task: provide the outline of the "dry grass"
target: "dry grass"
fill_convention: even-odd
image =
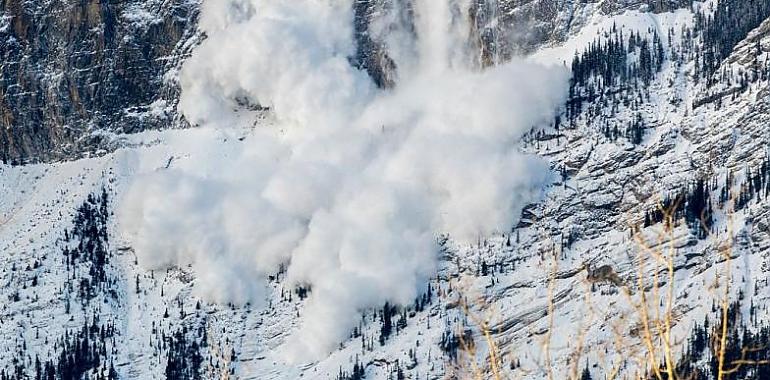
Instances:
[[[675,310],[676,296],[675,290],[676,224],[674,212],[679,204],[675,204],[668,209],[661,208],[664,218],[656,238],[645,237],[639,228],[631,226],[638,253],[636,259],[636,281],[619,286],[622,297],[630,306],[631,313],[622,314],[609,325],[614,340],[608,344],[615,353],[613,359],[608,359],[601,348],[592,347],[589,352],[599,359],[603,377],[608,380],[623,379],[687,380],[676,371],[677,359],[683,350],[686,340],[676,340],[672,331],[680,317]],[[586,284],[584,305],[588,312],[580,327],[569,360],[566,372],[557,374],[552,355],[553,348],[551,343],[556,309],[554,299],[556,283],[557,262],[555,253],[548,280],[546,319],[547,329],[540,344],[543,360],[533,368],[506,368],[502,359],[505,355],[501,350],[490,325],[496,314],[481,297],[470,303],[460,291],[459,303],[485,349],[482,353],[475,342],[467,342],[461,331],[461,352],[449,378],[460,379],[516,379],[532,377],[552,380],[557,376],[573,380],[580,380],[588,327],[599,317],[606,317],[610,311],[599,312],[592,301],[590,285]],[[728,313],[730,298],[731,261],[733,257],[733,212],[728,212],[726,238],[716,249],[717,259],[723,261],[723,272],[717,271],[715,283],[711,290],[721,306],[719,331],[715,331],[716,338],[711,349],[718,363],[716,380],[724,380],[745,365],[770,364],[770,361],[753,361],[745,359],[750,349],[743,350],[743,359],[726,363],[725,359],[728,342]],[[704,230],[709,231],[703,219]],[[720,285],[719,278],[725,278]],[[636,368],[631,374],[630,368]]]
[[[230,380],[231,376],[230,370],[233,359],[232,354],[232,347],[228,344],[222,344],[222,342],[214,339],[216,335],[214,331],[212,331],[213,325],[209,323],[206,327],[207,333],[207,343],[209,359],[205,363],[205,367],[203,371],[205,374],[207,379]]]

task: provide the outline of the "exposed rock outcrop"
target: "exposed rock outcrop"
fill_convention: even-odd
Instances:
[[[130,1],[120,2],[95,0],[75,1],[49,0],[44,1],[2,0],[0,4],[0,154],[0,161],[18,163],[77,157],[83,153],[99,149],[106,133],[132,132],[171,125],[178,92],[174,78],[176,69],[194,45],[198,2],[185,0],[163,1]]]

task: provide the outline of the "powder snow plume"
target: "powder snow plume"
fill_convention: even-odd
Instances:
[[[536,200],[550,177],[546,162],[517,152],[517,141],[533,126],[551,121],[566,97],[568,71],[562,67],[546,67],[520,59],[482,70],[475,62],[469,24],[470,1],[442,0],[391,1],[372,22],[372,33],[383,42],[394,67],[395,86],[380,90],[366,73],[352,66],[350,58],[355,53],[353,0],[209,0],[203,3],[201,26],[207,37],[182,68],[180,110],[193,125],[214,130],[253,127],[253,131],[239,148],[216,160],[207,145],[195,146],[199,154],[181,166],[139,175],[123,201],[119,223],[147,269],[191,264],[196,273],[196,291],[210,301],[259,304],[265,297],[266,277],[285,265],[289,283],[313,288],[302,315],[302,325],[284,347],[289,359],[308,360],[323,357],[348,337],[363,311],[386,303],[407,304],[420,294],[437,266],[437,236],[444,233],[459,242],[511,229],[525,204]],[[270,117],[256,122],[256,111],[242,104],[270,107]]]

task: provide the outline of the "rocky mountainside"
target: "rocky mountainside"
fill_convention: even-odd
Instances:
[[[677,344],[672,357],[680,374],[702,379],[718,378],[712,346],[723,293],[730,295],[728,358],[756,360],[724,378],[761,380],[767,376],[765,340],[769,323],[770,195],[770,0],[717,0],[471,1],[473,46],[479,67],[492,67],[523,53],[540,62],[567,66],[572,72],[568,99],[554,122],[537,126],[522,139],[520,149],[546,159],[554,176],[541,201],[527,205],[516,228],[466,244],[441,238],[439,267],[422,294],[409,305],[386,304],[363,312],[361,321],[339,348],[323,360],[289,364],[281,359],[281,346],[301,323],[311,289],[290,286],[284,270],[270,277],[266,306],[206,302],[193,291],[201,275],[188,265],[153,271],[142,267],[116,224],[117,201],[137,173],[165,170],[204,154],[189,143],[193,135],[211,142],[221,157],[238,150],[255,135],[252,130],[214,131],[170,128],[184,121],[177,112],[178,88],[175,72],[202,37],[195,28],[199,4],[179,1],[102,3],[2,2],[0,25],[2,64],[0,155],[8,163],[68,160],[56,163],[0,166],[0,379],[67,378],[421,379],[468,378],[473,362],[489,370],[490,341],[496,345],[499,365],[516,378],[608,378],[617,371],[619,378],[654,378],[654,369],[632,360],[645,344],[637,304],[645,294],[658,311],[668,299],[652,291],[671,292],[671,333]],[[354,1],[356,52],[349,63],[366,71],[375,84],[386,89],[397,84],[399,69],[383,47],[382,26],[372,24],[373,15],[400,1]],[[645,250],[670,252],[670,264],[646,255]],[[96,150],[105,150],[96,157],[78,158]],[[411,23],[408,10],[400,22]]]
[[[2,57],[2,102],[0,106],[0,161],[11,164],[71,159],[109,149],[113,144],[113,134],[186,125],[175,112],[178,95],[177,70],[200,39],[196,31],[199,3],[195,1],[157,1],[83,2],[7,0],[0,3],[0,53]],[[480,59],[486,64],[518,54],[529,53],[542,44],[563,41],[570,31],[580,28],[581,2],[544,0],[490,2],[478,0],[473,5],[479,43]],[[359,52],[355,58],[356,64],[369,71],[376,82],[384,86],[389,80],[383,70],[389,63],[369,34],[370,16],[380,8],[389,6],[389,1],[357,1],[355,8]],[[599,7],[606,13],[644,5],[655,11],[675,9],[685,4],[685,0],[601,1]]]
[[[179,94],[174,73],[195,44],[196,25],[199,3],[192,1],[43,1],[8,0],[0,3],[0,54],[2,58],[0,88],[0,161],[8,163],[36,162],[76,158],[103,148],[113,133],[128,133],[167,127],[175,122],[174,107]]]

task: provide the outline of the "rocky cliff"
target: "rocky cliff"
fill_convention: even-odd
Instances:
[[[58,1],[3,0],[0,4],[0,53],[2,57],[0,99],[0,161],[10,163],[36,162],[76,158],[110,149],[115,134],[186,125],[176,112],[178,92],[175,73],[201,37],[196,29],[199,6],[198,0],[154,1]],[[545,0],[501,1],[474,0],[472,7],[480,64],[487,65],[506,60],[515,55],[531,53],[536,47],[565,40],[570,32],[580,29],[586,10],[585,2]],[[352,62],[369,72],[375,82],[384,87],[394,82],[396,69],[381,48],[381,43],[370,29],[371,14],[390,6],[391,0],[374,0],[355,2],[356,34],[358,51]],[[691,0],[603,0],[597,7],[607,14],[642,7],[653,11],[665,11],[689,5]]]
[[[127,133],[171,125],[175,120],[174,111],[178,90],[174,80],[175,71],[194,45],[198,4],[194,1],[49,1],[3,0],[0,4],[0,152],[0,161],[15,163],[45,161],[77,157],[103,148],[112,133]]]

